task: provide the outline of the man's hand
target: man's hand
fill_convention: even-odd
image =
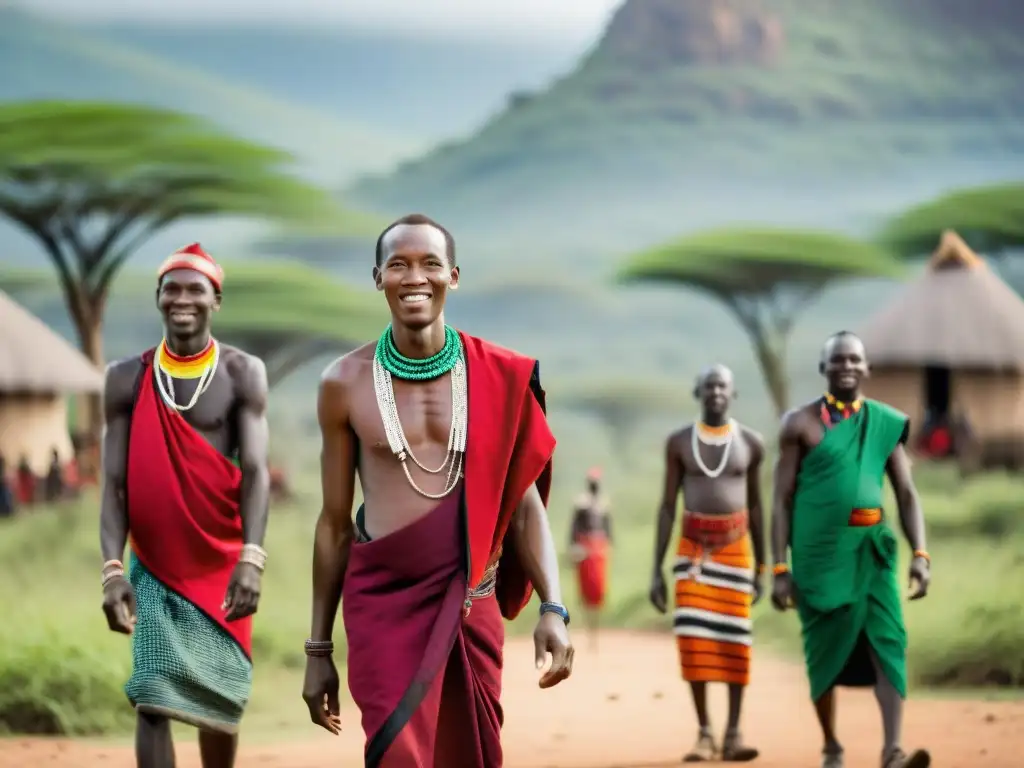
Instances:
[[[792,578],[789,572],[774,574],[771,600],[774,608],[780,611],[785,611],[795,606],[794,594]]]
[[[659,613],[664,614],[667,612],[667,589],[664,576],[660,568],[653,573],[649,594],[649,598],[652,605]]]
[[[924,598],[927,594],[930,583],[930,563],[927,558],[921,557],[915,557],[910,565],[909,574],[910,592],[909,600],[915,600]]]
[[[335,735],[339,734],[341,730],[339,695],[340,681],[336,667],[331,656],[308,656],[302,696],[308,707],[312,722]]]
[[[547,611],[541,616],[533,635],[535,647],[535,663],[538,670],[543,669],[547,655],[551,654],[551,666],[540,678],[539,687],[543,689],[552,687],[571,676],[574,657],[574,652],[566,626],[561,616]]]
[[[226,591],[225,599],[221,607],[226,611],[226,621],[235,621],[252,615],[257,611],[261,588],[261,571],[253,564],[246,562],[240,562],[235,566]]]
[[[760,565],[757,565],[753,581],[753,590],[752,605],[757,605],[760,600],[762,599],[764,591],[764,580]]]
[[[110,631],[131,635],[136,623],[136,603],[133,588],[125,576],[121,575],[108,582],[103,589],[103,609]]]

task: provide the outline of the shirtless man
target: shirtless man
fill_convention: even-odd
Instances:
[[[930,559],[925,547],[924,521],[905,446],[909,431],[909,418],[887,405],[860,397],[861,385],[870,372],[864,345],[857,336],[845,330],[827,339],[818,366],[828,385],[824,396],[783,415],[772,512],[773,587],[772,602],[777,610],[786,610],[795,604],[800,618],[811,696],[824,737],[822,768],[842,768],[844,754],[835,732],[835,686],[873,686],[881,710],[885,740],[881,760],[882,768],[928,768],[931,756],[922,749],[907,756],[900,747],[903,703],[906,695],[906,633],[895,574],[898,545],[881,509],[884,479],[887,475],[894,489],[901,527],[914,553],[910,567],[911,601],[925,596],[930,582]]]
[[[608,553],[612,543],[611,510],[607,499],[600,489],[601,471],[595,467],[588,472],[586,491],[577,497],[570,532],[570,551],[577,570],[580,601],[584,609],[590,634],[592,648],[596,650],[600,612],[604,604],[607,588]]]
[[[106,375],[100,532],[103,558],[103,607],[110,630],[132,635],[133,672],[125,690],[137,713],[136,754],[139,768],[173,768],[175,760],[170,723],[171,719],[197,726],[203,768],[231,768],[235,762],[238,726],[251,691],[251,618],[257,609],[266,554],[262,547],[268,516],[267,421],[268,382],[262,361],[235,348],[219,344],[211,335],[211,320],[221,303],[222,271],[196,243],[170,256],[158,271],[157,305],[164,323],[164,340],[154,350],[109,365]],[[133,559],[127,576],[121,560],[129,535]]]
[[[378,240],[373,277],[390,308],[392,320],[379,339],[335,361],[323,374],[318,407],[322,438],[323,507],[315,530],[312,625],[303,695],[314,723],[337,734],[339,677],[331,657],[334,622],[340,600],[348,646],[348,684],[362,717],[367,768],[500,768],[502,764],[500,700],[504,629],[501,619],[517,616],[535,588],[542,603],[534,637],[537,669],[551,656],[551,667],[539,677],[544,689],[570,676],[574,654],[567,631],[569,616],[562,603],[557,559],[545,509],[554,443],[545,416],[537,362],[450,328],[444,321],[445,299],[460,281],[453,238],[443,227],[422,215],[411,215],[388,226]],[[352,518],[352,504],[357,473],[365,502]]]
[[[667,590],[662,568],[674,524],[678,494],[683,493],[685,510],[675,566],[675,600],[674,623],[684,679],[690,683],[700,729],[695,747],[683,757],[685,763],[711,761],[744,762],[756,759],[759,751],[743,744],[739,728],[743,693],[749,681],[752,639],[751,606],[761,598],[764,556],[763,517],[759,472],[764,455],[762,436],[727,417],[734,392],[732,371],[718,364],[704,370],[697,379],[693,396],[701,402],[701,420],[670,435],[666,444],[664,492],[658,513],[654,571],[649,597],[659,613],[667,612]],[[707,682],[726,682],[729,692],[728,724],[719,754],[705,703]]]

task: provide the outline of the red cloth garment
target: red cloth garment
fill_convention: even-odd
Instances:
[[[577,565],[580,599],[587,608],[596,609],[603,607],[606,593],[607,573],[607,538],[601,531],[581,535],[576,543],[585,550],[584,559]]]
[[[152,349],[143,356],[144,366],[132,420],[128,456],[127,497],[131,549],[157,580],[195,605],[224,629],[251,659],[252,616],[228,623],[221,608],[232,573],[241,553],[243,539],[240,506],[241,473],[238,467],[219,452],[176,411],[168,407],[155,392]]]
[[[428,514],[401,529],[375,540],[353,544],[344,583],[342,610],[348,645],[348,684],[360,712],[366,737],[365,766],[372,768],[497,768],[502,764],[500,733],[502,719],[500,700],[504,628],[494,595],[473,602],[468,618],[463,612],[467,588],[462,524],[462,488],[457,488]]]
[[[353,544],[344,583],[342,610],[348,645],[348,679],[350,691],[362,714],[366,768],[502,768],[500,734],[503,718],[500,702],[504,631],[502,616],[514,618],[530,599],[531,587],[506,532],[519,502],[534,482],[546,504],[555,441],[547,425],[536,361],[461,333],[466,356],[469,417],[464,481],[429,514],[379,539]],[[499,562],[495,595],[474,600],[468,616],[463,613],[468,588],[478,586],[487,567]]]
[[[545,396],[539,380],[539,364],[534,360],[467,334],[460,332],[466,357],[469,419],[465,463],[465,482],[470,586],[478,585],[487,567],[500,557],[496,592],[502,616],[513,620],[529,602],[533,590],[522,568],[513,540],[505,537],[512,516],[529,487],[535,483],[545,506],[548,501],[555,441],[545,417]]]

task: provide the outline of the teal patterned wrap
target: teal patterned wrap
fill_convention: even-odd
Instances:
[[[137,606],[137,622],[132,639],[133,672],[125,688],[127,696],[138,711],[161,715],[208,730],[230,733],[236,733],[251,690],[252,664],[236,642],[198,608],[166,587],[145,568],[133,553],[130,562],[129,578],[134,588]]]

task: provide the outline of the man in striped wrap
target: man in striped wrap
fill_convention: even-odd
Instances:
[[[744,762],[756,759],[759,751],[744,744],[739,729],[743,693],[749,681],[752,642],[751,607],[760,597],[764,558],[763,521],[759,472],[765,451],[762,437],[727,417],[734,391],[732,372],[719,364],[704,370],[695,382],[694,395],[701,403],[701,420],[672,434],[667,441],[664,491],[657,519],[656,555],[650,597],[657,611],[667,612],[667,592],[663,564],[675,520],[677,499],[682,491],[685,509],[674,571],[676,585],[674,623],[684,679],[690,683],[699,726],[698,740],[683,762],[725,761]],[[706,683],[723,682],[729,687],[728,723],[720,750],[712,732],[706,704]]]

